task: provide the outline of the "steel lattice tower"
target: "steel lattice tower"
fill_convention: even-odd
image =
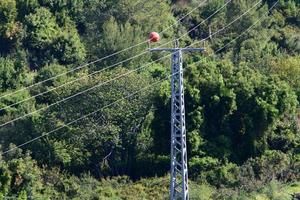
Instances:
[[[171,166],[170,197],[171,200],[189,200],[188,183],[187,153],[186,138],[185,110],[184,99],[183,71],[183,63],[182,52],[185,51],[191,52],[198,51],[204,51],[204,48],[180,48],[178,40],[176,40],[175,44],[175,48],[158,48],[150,49],[150,51],[165,51],[172,52],[172,63],[171,94],[172,92],[171,99]]]

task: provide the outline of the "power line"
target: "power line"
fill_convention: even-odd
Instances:
[[[3,155],[16,149],[22,147],[35,141],[41,138],[49,135],[57,131],[74,123],[81,120],[98,112],[112,105],[116,104],[116,103],[132,96],[133,96],[141,91],[145,90],[154,85],[155,84],[152,84],[134,93],[127,95],[127,96],[117,100],[99,109],[81,117],[76,119],[53,130],[41,135],[30,140],[26,142],[16,146],[8,150],[3,152],[2,155]],[[0,125],[0,127],[2,127],[9,123],[11,123],[27,116],[30,114],[34,114],[32,113],[28,113],[28,114],[5,123],[5,124]],[[160,58],[161,59],[166,57],[172,54],[172,53]],[[134,71],[130,71],[126,73],[125,74],[133,73],[132,72]],[[136,71],[141,68],[138,68],[134,70]],[[176,73],[171,75],[169,76],[172,76],[174,75],[178,73]],[[111,78],[110,80],[112,80]],[[89,89],[91,89],[90,87]],[[39,111],[38,109],[37,111]],[[35,110],[34,112],[36,112]]]
[[[53,103],[49,105],[34,111],[26,114],[4,123],[0,125],[0,128],[4,126],[12,123],[19,120],[32,115],[33,114],[40,112],[40,111],[48,109],[49,107],[53,107],[53,106],[70,99],[87,92],[101,86],[125,76],[126,76],[129,74],[142,69],[150,65],[155,62],[167,57],[168,56],[164,56],[143,66],[127,72],[117,76],[112,79],[110,79],[106,81],[89,88],[83,91],[76,93],[75,94],[62,99]]]
[[[174,26],[178,23],[182,21],[180,20],[182,20],[188,16],[196,10],[200,8],[203,4],[207,2],[207,0],[203,0],[205,1],[200,2],[195,8],[190,11],[185,15],[178,20],[177,19],[176,24],[173,24],[162,31],[159,33],[161,34],[165,32]]]
[[[124,49],[111,54],[95,60],[79,66],[66,72],[62,73],[52,77],[39,82],[33,84],[15,91],[4,95],[0,96],[0,99],[17,93],[33,87],[49,81],[65,75],[73,72],[86,67],[93,64],[97,63],[101,61],[109,58],[136,47],[146,43],[149,42],[149,39],[142,42],[126,48]],[[165,29],[160,32],[160,33],[164,33],[165,32],[177,24],[183,19],[202,6],[207,0],[202,1],[204,2],[198,3],[200,4],[185,15],[179,19],[174,23]]]
[[[131,60],[138,57],[148,53],[148,50],[145,51],[139,54],[114,64],[100,70],[95,71],[90,74],[80,77],[62,84],[56,87],[50,89],[44,92],[39,93],[35,95],[22,100],[6,106],[0,109],[0,111],[4,110],[11,107],[35,98],[39,96],[41,96],[57,89],[61,88],[65,86],[76,82],[83,79],[102,72],[106,70],[110,69],[119,65],[123,63]],[[211,18],[227,5],[231,0],[229,0],[212,14],[206,18],[206,19],[199,23],[194,27],[184,34],[178,38],[176,39],[180,39],[183,37],[187,35],[205,22]],[[168,44],[176,40],[173,40],[159,46],[157,47],[161,47]]]
[[[82,91],[58,101],[42,108],[26,114],[4,123],[0,125],[0,128],[7,125],[24,118],[38,112],[46,109],[53,106],[72,98],[79,95],[89,91],[95,88],[99,87],[124,76],[126,76],[131,73],[139,70],[144,68],[155,62],[167,57],[168,56],[172,54],[167,54],[167,55],[151,62],[146,65],[130,71],[102,83],[94,86],[83,91]],[[261,0],[254,5],[254,6],[249,9],[244,13],[227,25],[221,29],[220,29],[212,34],[213,35],[214,35],[229,27],[232,24],[242,17],[256,6]],[[186,48],[200,42],[207,40],[210,36],[207,37],[188,46]]]
[[[225,45],[222,47],[216,50],[215,53],[218,53],[219,52],[228,46],[228,45],[237,40],[243,35],[249,31],[260,22],[265,18],[267,17],[269,12],[272,10],[273,10],[274,7],[276,7],[279,1],[280,0],[277,0],[268,10],[262,18],[260,18],[256,21],[244,31],[240,34]]]
[[[215,35],[226,29],[238,20],[248,13],[253,9],[260,3],[263,1],[261,0],[260,0],[257,2],[249,9],[237,18],[232,21],[224,27],[215,32],[206,38],[205,39],[211,38],[210,37]],[[194,43],[193,44],[193,45],[199,43],[203,41],[204,40],[199,40],[201,41],[198,41]]]
[[[153,86],[163,81],[172,76],[177,74],[178,73],[174,73],[174,74],[167,76],[167,78],[157,81],[137,91],[119,99],[105,106],[90,113],[65,124],[53,130],[41,135],[30,140],[24,143],[14,147],[8,150],[3,152],[1,155],[3,155],[15,150],[16,149],[24,146],[37,140],[41,138],[49,135],[59,130],[77,122],[94,114],[104,109],[116,104],[121,101],[131,97],[147,89],[152,88],[152,86]]]
[[[3,155],[9,152],[13,151],[18,148],[22,147],[37,140],[41,138],[49,135],[61,129],[70,125],[87,117],[92,115],[97,112],[99,112],[99,110],[88,114],[73,121],[66,124],[51,131],[41,135],[17,146],[7,150],[8,151],[5,151],[1,154]],[[117,102],[118,102],[130,97],[131,96],[133,96],[143,90],[145,90],[148,88],[152,88],[150,87],[154,85],[152,84],[134,93],[120,99],[110,104],[106,105],[107,106],[100,108],[103,109],[104,109],[112,105],[117,104]],[[280,1],[278,0],[269,10],[267,13],[271,11],[277,4]],[[236,40],[239,36],[245,32],[244,30],[237,38],[235,38],[228,43],[230,43],[234,40]],[[172,76],[176,74],[173,74],[169,76]],[[250,29],[248,28],[246,31],[247,31]],[[262,20],[262,19],[263,18],[259,19]],[[257,23],[259,22],[254,22]]]

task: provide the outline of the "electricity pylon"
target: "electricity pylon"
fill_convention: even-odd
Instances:
[[[201,52],[205,50],[202,48],[180,48],[178,40],[176,40],[174,48],[154,48],[149,51],[165,51],[172,52],[172,62],[171,91],[172,95],[171,96],[171,170],[170,193],[170,200],[189,200],[188,183],[187,153],[186,138],[185,110],[184,99],[183,72],[183,63],[182,52]]]

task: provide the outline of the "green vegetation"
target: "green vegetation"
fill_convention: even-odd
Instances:
[[[150,63],[163,55],[146,53],[100,73],[95,72],[148,50],[147,43],[77,70],[73,70],[82,64],[108,55],[145,41],[150,31],[162,31],[197,6],[201,1],[161,0],[0,0],[0,125],[29,113],[34,113],[0,128],[0,152],[4,152],[36,137],[42,138],[0,156],[0,200],[9,199],[27,200],[36,199],[133,199],[167,199],[169,183],[170,125],[170,87],[168,79],[127,99],[122,98],[170,75],[169,63],[166,59]],[[296,0],[279,0],[278,5],[265,16],[276,0],[266,0],[228,28],[212,36],[204,43],[198,43],[207,49],[207,55],[185,55],[185,84],[190,195],[194,200],[293,200],[293,195],[300,192],[300,2]],[[186,36],[180,39],[180,45],[186,46],[209,36],[229,23],[254,5],[252,0],[233,0],[229,5]],[[212,14],[224,4],[226,0],[211,0],[161,34],[162,39],[157,46],[179,37]],[[47,106],[91,87],[96,88],[45,109]],[[103,107],[100,111],[74,123],[70,122]],[[129,71],[145,64],[150,65],[141,70]],[[66,126],[44,137],[46,133],[62,126]],[[258,23],[251,30],[243,32],[254,23]],[[126,75],[108,83],[107,82],[122,74]],[[105,107],[118,99],[117,104]],[[50,80],[37,85],[46,78]]]

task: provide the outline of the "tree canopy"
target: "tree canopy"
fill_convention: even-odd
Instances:
[[[172,40],[179,37],[182,48],[196,42],[207,49],[205,54],[184,54],[185,95],[190,193],[191,199],[224,199],[228,200],[247,199],[292,200],[292,195],[300,192],[300,50],[300,1],[293,0],[270,0],[256,2],[245,0],[231,1],[224,8],[220,9],[227,1],[223,0],[200,1],[132,0],[5,0],[0,2],[0,200],[9,199],[29,200],[36,199],[168,199],[170,139],[170,61],[161,58],[168,55],[161,53],[149,53],[147,39],[151,31],[158,31],[162,39],[158,44],[150,43],[151,47],[173,45]],[[225,29],[222,28],[253,7],[253,9]],[[197,28],[184,35],[196,25]]]

